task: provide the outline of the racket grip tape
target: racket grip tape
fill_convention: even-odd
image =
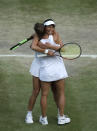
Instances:
[[[27,42],[27,39],[25,39],[21,41],[17,44],[11,47],[10,50],[16,49],[17,48],[26,42]]]
[[[17,44],[13,46],[9,49],[11,50],[15,49],[19,47],[19,44]]]
[[[10,50],[12,50],[17,48],[28,41],[32,39],[33,39],[34,36],[32,34],[30,37],[21,41],[17,44],[11,47]]]

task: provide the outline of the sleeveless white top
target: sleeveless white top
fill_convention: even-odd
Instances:
[[[41,81],[50,82],[55,81],[66,78],[67,76],[68,78],[68,76],[64,63],[62,58],[58,56],[44,56],[46,57],[42,57],[36,58],[40,61],[38,61],[40,65],[39,74],[39,78]],[[48,39],[41,39],[41,41],[44,45],[46,42],[49,42],[50,44],[58,46],[59,45],[55,43],[53,39],[53,36],[51,35],[50,34]],[[36,53],[39,54],[41,53]]]

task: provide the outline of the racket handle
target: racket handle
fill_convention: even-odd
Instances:
[[[21,41],[17,44],[11,47],[10,50],[16,49],[17,48],[28,41],[29,40],[25,39]]]
[[[32,39],[33,39],[34,35],[31,35],[30,37],[21,41],[17,44],[11,47],[10,50],[12,50],[18,48],[18,47]]]
[[[19,47],[19,44],[17,44],[13,46],[9,49],[11,50],[15,49]]]

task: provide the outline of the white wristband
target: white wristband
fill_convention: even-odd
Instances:
[[[44,53],[47,54],[48,54],[48,49],[45,49]]]

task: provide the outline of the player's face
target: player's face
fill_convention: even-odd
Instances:
[[[48,35],[52,35],[54,33],[55,29],[56,28],[52,25],[48,25],[50,26],[46,26],[45,29],[45,30]]]

